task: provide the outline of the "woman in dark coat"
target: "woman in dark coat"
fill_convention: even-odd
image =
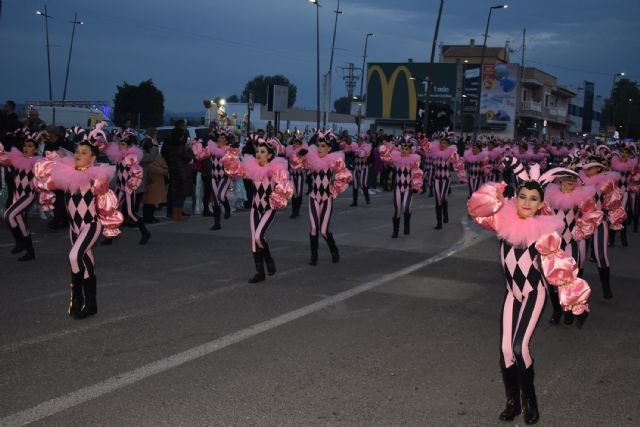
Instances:
[[[192,165],[193,153],[190,144],[187,144],[185,130],[177,126],[166,140],[162,150],[169,167],[170,189],[170,195],[172,202],[171,217],[175,220],[181,221],[184,220],[182,210],[186,197],[192,196],[193,192]]]

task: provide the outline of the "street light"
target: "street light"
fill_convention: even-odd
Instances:
[[[363,84],[366,77],[365,66],[367,54],[368,40],[369,37],[373,37],[375,33],[367,33],[365,39],[365,44],[363,58],[363,62],[361,72],[361,78],[359,96],[359,100],[360,102],[358,111],[358,115],[359,121],[358,119],[357,133],[359,136],[361,128],[362,110],[363,88]]]
[[[485,31],[484,36],[483,46],[481,55],[480,70],[480,82],[478,94],[478,102],[476,108],[476,123],[474,135],[474,140],[477,139],[477,135],[479,131],[481,126],[480,119],[480,111],[481,97],[483,82],[482,75],[483,71],[483,67],[486,50],[486,42],[488,34],[491,16],[494,9],[504,9],[508,8],[508,4],[503,4],[490,7]]]
[[[609,100],[611,107],[611,122],[615,128],[615,110],[613,101],[613,97],[614,89],[616,81],[617,78],[625,75],[624,71],[616,74],[613,77],[611,91]]]
[[[70,64],[73,45],[75,30],[76,25],[83,25],[83,22],[77,20],[77,11],[74,15],[74,20],[69,22],[73,24],[70,47],[68,57],[67,69],[66,70],[65,81],[63,93],[63,101],[66,100],[67,87],[68,81]]]
[[[308,1],[316,6],[316,52],[317,56],[316,61],[316,70],[317,102],[317,129],[320,130],[320,60],[319,49],[320,51],[319,42],[319,8],[321,7],[318,0],[310,0]]]
[[[332,70],[333,64],[335,45],[336,36],[338,19],[338,15],[344,13],[340,9],[340,0],[338,0],[336,10],[333,12],[336,14],[335,18],[331,51],[329,69],[326,82],[327,86],[325,93],[325,102],[323,120],[323,128],[326,129],[329,112],[331,101]]]
[[[625,138],[629,138],[629,126],[632,116],[632,103],[633,99],[632,98],[628,98],[628,116],[625,125],[625,130],[624,134]]]
[[[50,47],[49,41],[48,26],[48,18],[54,18],[47,14],[47,8],[46,3],[44,7],[44,12],[37,9],[36,14],[45,18],[45,28],[46,40],[47,56],[48,74],[49,96],[49,100],[52,101],[52,90],[51,75],[50,52],[49,53]]]

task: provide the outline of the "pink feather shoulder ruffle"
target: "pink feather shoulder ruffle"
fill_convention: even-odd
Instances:
[[[7,157],[13,167],[16,169],[27,171],[32,171],[35,163],[43,158],[40,156],[26,157],[23,153],[14,146],[7,155]]]
[[[545,192],[545,200],[552,209],[559,209],[564,211],[572,209],[579,206],[583,201],[594,198],[597,189],[592,185],[586,185],[578,186],[570,193],[565,193],[561,191],[560,185],[554,183],[547,185]]]

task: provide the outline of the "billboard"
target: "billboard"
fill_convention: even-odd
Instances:
[[[480,105],[480,117],[483,132],[489,131],[501,136],[508,137],[514,137],[517,97],[517,88],[519,68],[517,64],[484,64],[482,72],[482,87]]]
[[[419,105],[424,102],[427,87],[426,78],[430,63],[367,63],[367,78],[366,105],[367,117],[372,118],[408,120],[415,120]],[[432,65],[430,76],[431,82],[429,89],[430,104],[440,104],[452,110],[455,106],[456,80],[456,64],[444,64],[438,63]]]

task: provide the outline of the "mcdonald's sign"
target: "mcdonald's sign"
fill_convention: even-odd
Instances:
[[[426,79],[429,63],[367,63],[367,80],[366,103],[367,117],[372,118],[410,120],[415,120],[418,102],[424,100],[425,96]],[[455,101],[457,64],[433,64],[431,72],[430,101],[448,104],[453,108]]]

